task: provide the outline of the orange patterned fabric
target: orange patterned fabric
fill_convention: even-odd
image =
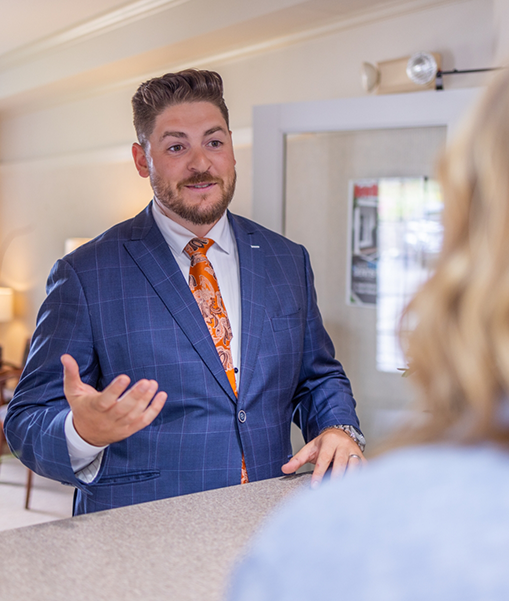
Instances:
[[[244,454],[242,457],[241,476],[241,484],[245,484],[249,482],[245,461]]]
[[[213,239],[201,238],[193,238],[186,246],[184,250],[191,260],[189,275],[189,286],[196,300],[213,340],[231,386],[237,397],[237,388],[230,344],[232,337],[231,327],[214,270],[206,255],[207,251],[214,243]],[[244,457],[242,457],[241,482],[243,484],[248,482],[247,472]]]

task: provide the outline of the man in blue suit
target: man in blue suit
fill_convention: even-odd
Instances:
[[[134,121],[139,143],[133,144],[133,158],[140,176],[150,178],[155,198],[138,216],[114,227],[56,263],[48,279],[47,298],[41,308],[27,364],[5,420],[5,433],[12,449],[34,472],[76,486],[75,514],[94,511],[237,484],[245,467],[249,482],[291,473],[308,461],[316,464],[312,482],[319,482],[328,468],[341,474],[350,458],[361,462],[363,444],[349,382],[335,355],[318,310],[307,250],[281,236],[227,211],[235,189],[235,163],[221,78],[215,72],[188,70],[151,80],[141,85],[133,98]],[[217,280],[229,322],[234,380],[230,381],[189,284],[190,258],[184,249],[195,238],[215,241],[206,253]],[[292,458],[290,427],[292,418],[301,426],[307,445]]]

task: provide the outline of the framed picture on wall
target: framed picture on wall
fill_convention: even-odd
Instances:
[[[347,303],[362,306],[369,306],[376,305],[377,299],[378,223],[379,179],[363,179],[349,182],[350,227],[351,237],[347,289]]]

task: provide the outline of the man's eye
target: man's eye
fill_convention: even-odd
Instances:
[[[183,146],[179,144],[174,144],[176,145],[173,145],[168,149],[172,152],[178,152],[182,150],[183,148]]]
[[[211,140],[213,141],[209,142],[209,145],[215,148],[217,148],[221,147],[223,143],[221,141],[217,140]]]

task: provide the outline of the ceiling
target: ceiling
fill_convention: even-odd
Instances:
[[[461,0],[136,0],[128,2],[112,0],[0,0],[0,110],[13,110],[31,102],[72,95],[95,89],[128,84],[167,69],[201,65],[212,59],[216,62],[293,43],[307,37],[319,35],[359,23],[391,16],[403,12]]]
[[[2,17],[0,21],[0,55],[60,31],[71,27],[126,4],[120,0],[18,0],[0,0],[0,13]]]
[[[0,0],[0,55],[99,17],[102,17],[113,11],[135,5],[141,9],[159,5],[160,7],[181,2],[138,0],[128,2],[117,0],[47,0]],[[289,2],[282,0],[273,0],[271,4],[274,12],[281,8],[288,8],[295,11],[305,9],[309,15],[311,24],[322,18],[345,17],[363,11],[398,4],[412,4],[407,0],[393,1],[383,0],[312,0]],[[242,12],[254,0],[227,0],[228,9],[236,12]],[[195,6],[193,2],[184,1],[189,18],[192,21]],[[212,13],[217,0],[209,0],[210,9]],[[223,10],[226,3],[220,2]],[[440,3],[436,1],[427,4]]]

